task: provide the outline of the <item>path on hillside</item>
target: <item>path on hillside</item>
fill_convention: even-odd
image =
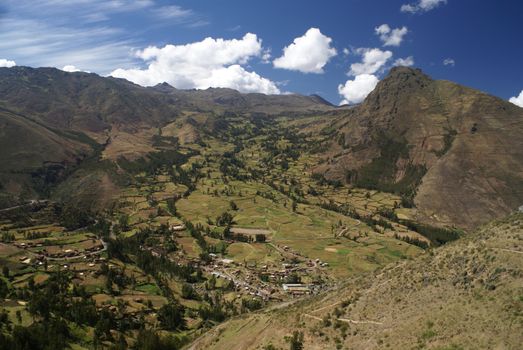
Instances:
[[[27,203],[7,208],[1,209],[0,208],[0,212],[5,212],[21,208],[33,205],[41,204],[49,202],[49,200],[31,200]]]
[[[343,322],[357,324],[366,324],[383,325],[383,323],[382,322],[366,320],[355,320],[343,318],[336,318],[336,320]],[[323,321],[323,319],[317,316],[312,315],[304,313],[303,315],[309,318],[311,318],[319,321]]]
[[[505,248],[494,248],[492,249],[499,250],[509,252],[521,254],[523,254],[523,251],[516,250]]]

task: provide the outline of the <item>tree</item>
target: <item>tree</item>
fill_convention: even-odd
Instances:
[[[184,318],[185,308],[180,304],[176,302],[171,302],[159,308],[158,315],[158,319],[161,325],[164,329],[174,331],[172,330],[185,329],[186,327],[186,322]]]
[[[9,288],[7,284],[4,280],[0,278],[0,298],[5,298],[9,293]]]
[[[2,272],[5,278],[9,278],[10,272],[9,267],[5,265],[4,265],[2,269]]]
[[[229,204],[230,204],[230,206],[231,210],[236,211],[238,210],[238,208],[237,204],[233,201],[231,200]]]
[[[61,212],[60,219],[60,224],[68,230],[73,230],[81,228],[86,226],[93,222],[89,211],[79,209],[79,208],[69,205],[64,208]]]
[[[263,234],[256,234],[255,237],[256,242],[261,243],[267,242],[266,241],[266,236]]]
[[[232,225],[233,221],[233,217],[229,212],[225,212],[216,218],[216,225],[219,226],[228,226]]]
[[[185,299],[191,299],[198,300],[199,298],[197,293],[194,289],[191,284],[185,283],[184,283],[182,287],[182,297]]]
[[[168,198],[167,201],[167,207],[171,215],[175,216],[177,215],[176,200],[175,198]]]
[[[127,232],[125,231],[129,231],[130,227],[129,226],[129,215],[125,214],[122,214],[119,218],[119,225],[122,231]]]
[[[303,348],[303,333],[298,331],[294,331],[292,336],[290,340],[290,350],[302,350]]]
[[[297,284],[301,283],[301,277],[296,273],[294,272],[290,274],[285,278],[285,282],[288,284]]]
[[[297,208],[297,202],[293,200],[292,203],[292,211],[295,212],[296,212]]]

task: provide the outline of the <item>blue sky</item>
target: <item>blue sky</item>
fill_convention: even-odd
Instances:
[[[388,0],[262,1],[228,0],[185,1],[151,0],[3,0],[0,4],[0,66],[25,65],[36,67],[51,66],[68,70],[81,70],[127,78],[145,86],[166,81],[179,88],[231,87],[247,92],[319,94],[334,103],[346,102],[359,103],[393,65],[414,65],[435,78],[452,80],[508,99],[514,96],[513,102],[523,104],[523,46],[521,42],[521,19],[523,12],[523,0]]]

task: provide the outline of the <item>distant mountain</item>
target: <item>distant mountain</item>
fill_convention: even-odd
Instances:
[[[324,173],[327,177],[349,182],[360,186],[402,193],[406,202],[413,200],[420,219],[468,228],[508,213],[523,203],[523,109],[496,97],[447,81],[433,80],[418,69],[399,67],[392,69],[363,103],[341,113],[320,132],[327,135],[327,150],[323,155],[328,161],[316,167],[314,171]]]
[[[53,68],[12,67],[0,69],[0,159],[2,163],[0,170],[0,206],[10,205],[20,199],[29,199],[48,194],[44,184],[57,184],[68,178],[75,180],[74,186],[68,186],[65,194],[72,197],[79,192],[85,192],[96,201],[105,202],[108,188],[118,187],[107,176],[107,170],[91,170],[69,176],[91,158],[115,162],[122,157],[133,161],[161,149],[158,145],[158,136],[177,138],[181,143],[199,140],[203,129],[213,130],[215,117],[225,113],[276,115],[282,114],[297,115],[334,110],[333,106],[318,98],[294,95],[243,94],[231,89],[179,90],[165,83],[149,88],[142,87],[122,79],[106,78],[93,74],[81,72],[69,73]],[[195,114],[199,115],[198,121],[190,116]]]

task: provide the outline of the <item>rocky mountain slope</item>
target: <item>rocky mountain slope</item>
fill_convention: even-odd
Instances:
[[[409,200],[413,199],[421,219],[470,229],[479,224],[508,213],[523,203],[523,109],[503,100],[451,82],[433,80],[418,69],[399,67],[393,69],[361,105],[347,111],[321,131],[328,136],[328,151],[324,154],[329,161],[317,167],[316,171],[325,173],[328,177],[348,181],[360,186],[401,193]]]
[[[404,261],[375,272],[372,276],[366,275],[350,279],[337,289],[296,303],[233,319],[202,335],[189,349],[288,349],[294,332],[303,333],[303,349],[519,349],[523,341],[523,249],[523,214],[516,214],[507,218],[487,225],[467,237],[429,252],[411,261]]]

